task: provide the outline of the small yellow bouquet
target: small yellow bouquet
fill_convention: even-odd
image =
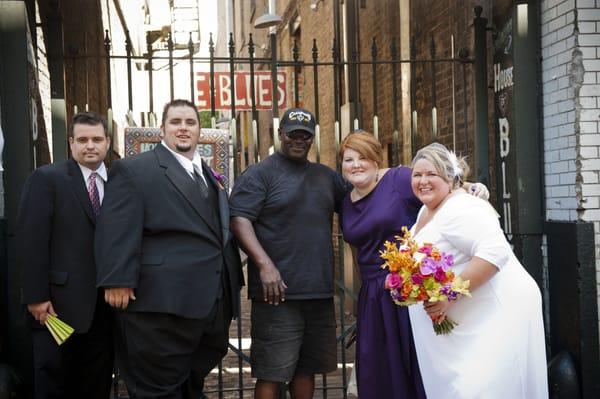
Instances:
[[[57,343],[58,345],[62,345],[72,334],[75,330],[70,326],[62,321],[55,316],[48,314],[45,324],[50,333]]]
[[[407,228],[402,227],[402,236],[395,237],[399,244],[388,241],[384,242],[384,250],[380,252],[380,257],[385,261],[381,268],[386,268],[390,271],[385,280],[385,288],[389,290],[391,298],[397,305],[404,306],[412,305],[422,301],[434,302],[439,301],[454,301],[461,295],[469,296],[469,280],[462,280],[460,276],[455,276],[451,268],[454,263],[454,256],[443,252],[429,243],[420,246],[415,242]],[[433,328],[437,335],[450,333],[457,323],[446,317],[443,321],[433,320]]]

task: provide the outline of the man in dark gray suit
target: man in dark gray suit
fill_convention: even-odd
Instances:
[[[68,138],[72,159],[41,167],[34,171],[24,186],[18,214],[16,236],[18,247],[18,262],[22,275],[22,302],[27,305],[32,329],[35,398],[91,398],[106,399],[110,392],[113,363],[112,335],[111,331],[112,311],[103,299],[104,293],[95,286],[96,269],[94,258],[94,231],[108,173],[103,163],[110,145],[105,118],[91,112],[84,112],[74,116]],[[74,335],[59,347],[44,325],[49,314],[56,315],[75,329]]]
[[[229,231],[229,212],[226,192],[207,165],[202,161],[195,150],[201,130],[195,105],[185,100],[173,100],[164,107],[162,121],[163,141],[152,151],[118,161],[112,165],[103,208],[96,235],[97,285],[105,288],[105,299],[111,306],[124,310],[117,313],[117,360],[131,396],[137,398],[202,398],[204,378],[227,352],[228,328],[232,317],[238,314],[239,290],[243,280],[238,250]]]

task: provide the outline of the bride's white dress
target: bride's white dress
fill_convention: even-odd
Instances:
[[[467,194],[457,192],[444,203],[431,220],[414,237],[419,244],[432,243],[442,251],[453,254],[455,258],[454,272],[459,275],[472,257],[477,256],[497,266],[499,271],[493,278],[472,292],[472,297],[463,297],[450,308],[448,316],[459,324],[449,335],[436,336],[432,328],[432,322],[420,304],[409,307],[409,311],[420,369],[427,397],[431,399],[452,398],[470,399],[477,398],[548,399],[545,346],[540,289],[514,255],[500,227],[495,211],[487,202]]]

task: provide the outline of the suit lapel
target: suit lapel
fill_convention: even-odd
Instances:
[[[95,225],[96,221],[93,212],[87,189],[83,179],[83,175],[79,166],[74,160],[71,160],[67,163],[68,167],[68,173],[70,177],[70,182],[71,188],[91,223]]]
[[[229,208],[227,194],[222,184],[216,179],[211,170],[204,161],[202,161],[203,171],[205,177],[208,181],[212,182],[213,186],[217,188],[218,196],[219,211],[219,215],[222,233],[223,245],[226,245],[230,237],[229,224],[230,215],[229,214]]]
[[[217,235],[216,227],[211,222],[211,218],[206,207],[206,203],[202,198],[199,191],[194,185],[196,184],[191,177],[168,150],[160,144],[155,147],[155,152],[161,167],[165,168],[165,175],[175,187],[180,192],[215,235]]]

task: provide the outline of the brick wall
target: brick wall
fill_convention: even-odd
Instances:
[[[541,26],[543,101],[546,201],[546,218],[550,220],[573,221],[588,221],[594,223],[595,231],[597,276],[596,280],[600,281],[600,89],[600,0],[548,0],[541,3]]]

